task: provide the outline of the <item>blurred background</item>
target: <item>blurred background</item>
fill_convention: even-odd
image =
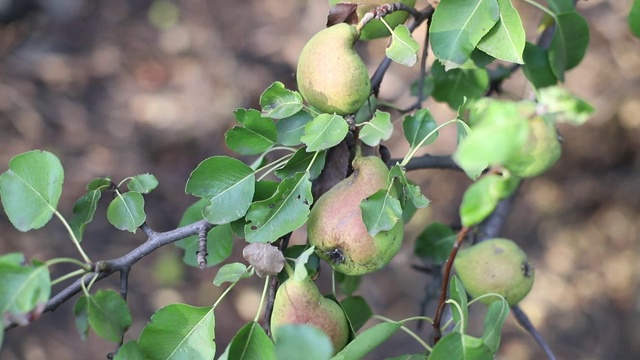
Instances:
[[[233,2],[212,0],[0,0],[0,171],[5,171],[11,157],[32,149],[45,149],[59,156],[65,169],[65,184],[59,210],[67,217],[91,178],[107,176],[115,180],[150,171],[161,183],[146,199],[147,223],[158,232],[176,228],[183,211],[196,199],[184,194],[185,181],[199,162],[212,155],[233,155],[224,143],[224,131],[233,125],[233,109],[257,107],[261,92],[276,80],[295,90],[294,67],[303,44],[326,23],[327,1],[259,0]],[[537,273],[534,289],[521,305],[560,359],[640,359],[640,220],[640,41],[631,36],[626,23],[632,0],[578,1],[578,8],[591,26],[591,42],[584,61],[567,75],[565,86],[598,109],[588,123],[578,128],[563,125],[564,150],[560,162],[546,175],[525,182],[502,234],[517,241],[528,253]],[[414,238],[432,220],[455,224],[461,195],[470,182],[461,173],[439,170],[422,170],[409,173],[432,202],[408,225],[404,248],[387,269],[365,276],[359,293],[367,298],[375,312],[397,320],[416,315],[430,277],[409,267],[420,262],[412,253]],[[168,303],[182,302],[200,306],[211,305],[224,290],[211,285],[218,266],[203,270],[182,266],[180,249],[168,245],[136,264],[130,276],[129,300],[134,322],[125,339],[135,339],[153,312]],[[6,333],[0,359],[103,359],[115,346],[92,334],[87,342],[81,341],[74,328],[73,299],[28,327],[14,329]],[[36,260],[77,255],[58,221],[53,221],[43,229],[23,234],[14,229],[2,211],[0,215],[0,253],[19,251]],[[216,310],[216,336],[219,356],[238,329],[255,315],[262,287],[262,281],[254,277],[239,284]],[[83,242],[93,260],[117,257],[145,241],[144,235],[119,232],[106,223],[106,203],[101,204]],[[520,360],[544,358],[534,341],[508,317],[499,358]],[[417,77],[418,69],[393,65],[382,83],[381,98],[404,107],[412,102],[407,86]],[[377,349],[371,360],[422,350],[417,343],[402,332]],[[372,72],[381,59],[386,44],[383,40],[357,46]],[[519,72],[504,84],[505,97],[517,99],[532,95]],[[424,151],[433,154],[451,154],[456,142],[450,128]],[[542,14],[523,2],[514,3],[532,31]],[[439,123],[455,116],[445,105],[426,101]],[[388,144],[394,157],[402,157],[407,149],[398,130]],[[98,283],[95,288],[118,288],[116,276]],[[236,242],[231,261],[241,261],[242,243]],[[481,322],[484,308],[473,307],[473,322]],[[329,292],[328,276],[320,278],[322,292]],[[432,330],[427,326],[417,332],[426,339]],[[422,26],[414,35],[420,42],[425,33]],[[70,269],[56,266],[54,276]],[[304,231],[298,231],[293,239],[304,239]],[[397,131],[402,117],[395,113]],[[433,302],[426,315],[435,314]]]

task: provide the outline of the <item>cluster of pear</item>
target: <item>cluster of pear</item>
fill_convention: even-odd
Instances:
[[[459,252],[454,262],[454,268],[464,287],[472,298],[478,298],[481,303],[489,304],[499,298],[495,296],[483,296],[489,294],[498,294],[505,298],[510,306],[517,304],[530,292],[534,281],[534,268],[528,263],[526,253],[512,240],[501,238],[493,238],[464,249]]]

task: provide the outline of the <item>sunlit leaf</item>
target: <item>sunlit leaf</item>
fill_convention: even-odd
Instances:
[[[303,108],[303,103],[302,96],[297,92],[286,89],[283,83],[276,81],[268,88],[263,92],[260,98],[260,104],[263,116],[275,119],[280,119],[289,117],[295,114]]]
[[[214,286],[219,286],[225,282],[235,282],[244,277],[251,276],[247,269],[246,265],[237,262],[235,263],[226,264],[219,269],[213,281]]]
[[[112,200],[107,210],[107,220],[118,229],[133,232],[144,223],[146,216],[144,209],[144,199],[142,195],[137,192],[130,191],[119,195]]]
[[[392,41],[385,51],[386,56],[395,62],[405,66],[412,67],[417,61],[417,52],[420,46],[414,38],[411,35],[408,28],[404,25],[399,25],[393,30]]]
[[[516,63],[522,64],[523,60],[522,56],[525,45],[525,32],[519,15],[513,6],[510,0],[497,0],[499,5],[500,15],[498,23],[484,36],[478,44],[478,48],[488,54],[495,58]]]
[[[391,121],[389,113],[376,110],[374,117],[363,125],[359,135],[359,139],[366,144],[370,146],[377,146],[381,141],[389,139],[393,131],[393,125]]]
[[[127,184],[129,190],[143,194],[149,193],[158,186],[158,182],[156,178],[151,174],[147,173],[143,174],[137,175],[131,178]]]
[[[306,124],[301,141],[307,145],[307,151],[318,151],[330,148],[341,142],[346,136],[348,132],[348,125],[342,116],[334,114],[328,114],[324,113],[319,115],[310,122]]]

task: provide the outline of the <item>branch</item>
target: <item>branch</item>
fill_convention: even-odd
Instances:
[[[83,280],[85,286],[92,281],[97,282],[107,277],[116,272],[121,272],[127,274],[132,266],[137,262],[157,249],[163,246],[193,235],[198,235],[203,228],[208,231],[215,226],[204,220],[203,220],[169,231],[160,233],[153,230],[144,223],[141,228],[149,238],[144,243],[121,257],[109,260],[98,261],[94,267],[94,273],[88,276],[81,277],[49,299],[42,313],[53,311],[62,304],[81,291]],[[9,330],[17,326],[17,323],[13,322],[5,326],[5,330]],[[124,285],[121,280],[121,293],[127,294]]]
[[[519,325],[521,325],[534,339],[542,349],[549,360],[557,360],[553,352],[548,344],[542,336],[536,329],[529,319],[527,315],[521,309],[517,304],[511,308],[512,313]]]

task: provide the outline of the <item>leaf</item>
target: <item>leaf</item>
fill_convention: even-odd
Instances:
[[[426,227],[417,237],[414,247],[414,252],[417,256],[430,259],[437,264],[444,264],[448,258],[456,238],[456,233],[448,226],[442,223],[437,222],[433,222]]]
[[[149,193],[158,186],[158,182],[156,178],[151,174],[147,173],[143,174],[137,175],[131,178],[127,185],[129,190],[143,194]]]
[[[554,85],[557,83],[557,79],[550,65],[548,50],[541,48],[534,44],[527,42],[524,50],[523,57],[524,59],[523,72],[526,77],[536,89]]]
[[[87,190],[91,191],[92,190],[104,190],[109,187],[113,184],[109,178],[95,178],[90,181],[87,185]]]
[[[131,315],[126,302],[119,294],[112,290],[99,290],[95,295],[85,296],[87,303],[89,324],[96,334],[105,339],[112,342],[119,342],[124,334],[131,324]]]
[[[399,189],[398,193],[402,195],[398,196],[404,211],[407,205],[406,203],[408,199],[414,207],[419,208],[423,208],[429,205],[429,201],[422,193],[420,187],[412,183],[406,176],[406,172],[398,163],[389,170],[389,178],[397,184]]]
[[[481,97],[488,90],[489,84],[489,77],[486,69],[455,69],[447,71],[438,62],[434,62],[431,69],[435,84],[432,96],[435,100],[448,103],[451,108],[456,109],[464,103],[464,99],[476,99]]]
[[[414,148],[427,145],[435,141],[438,136],[438,132],[431,134],[436,129],[437,125],[434,118],[428,109],[424,109],[420,109],[412,115],[405,116],[402,126],[405,138],[406,138],[411,148]],[[430,134],[432,135],[427,139]]]
[[[229,346],[228,358],[235,360],[276,360],[275,350],[275,346],[258,323],[254,322],[249,322],[241,328],[233,338]]]
[[[275,123],[271,119],[263,118],[258,110],[250,109],[237,109],[234,113],[236,120],[243,126],[236,126],[228,130],[225,134],[225,142],[230,149],[241,155],[252,155],[259,154],[269,149],[276,143],[277,137],[277,131]]]
[[[576,66],[583,58],[589,43],[589,27],[587,22],[581,15],[574,11],[566,13],[559,14],[554,17],[556,23],[556,27],[549,49],[549,57],[552,70],[557,79],[564,82],[564,72]]]
[[[44,309],[45,304],[49,299],[51,292],[51,281],[48,267],[41,264],[24,265],[24,255],[16,253],[11,253],[0,256],[0,314],[5,320],[5,322],[14,322],[23,326],[38,318]]]
[[[183,304],[171,304],[157,311],[142,331],[138,341],[139,347],[143,354],[145,359],[192,359],[196,360],[203,359],[213,359],[215,354],[215,319],[212,307],[195,307]]]
[[[538,94],[538,100],[540,104],[544,106],[546,112],[553,117],[556,122],[566,122],[575,125],[580,125],[587,121],[593,112],[593,107],[583,100],[573,95],[566,89],[554,86],[539,89]]]
[[[309,173],[298,173],[293,177],[283,180],[280,184],[275,194],[271,197],[265,200],[254,202],[250,207],[246,215],[245,238],[248,242],[272,242],[284,235],[302,226],[307,220],[309,213],[309,208],[313,200],[311,193],[311,183],[309,180]]]
[[[456,304],[449,304],[451,308],[452,316],[456,324],[457,330],[462,333],[466,333],[469,320],[467,294],[463,286],[458,277],[454,275],[451,279],[450,284],[450,299]]]
[[[399,25],[392,31],[392,41],[385,51],[386,56],[395,62],[408,67],[412,67],[417,61],[417,52],[420,46],[415,39],[413,39],[409,30],[405,25]]]
[[[525,32],[519,14],[513,6],[510,0],[497,0],[499,8],[499,20],[489,32],[481,40],[478,44],[479,49],[495,58],[519,64],[523,64],[523,58],[522,56],[525,45]]]
[[[434,80],[432,76],[426,76],[423,81],[422,88],[422,98],[428,98],[432,94],[434,87]],[[416,79],[410,86],[410,93],[414,96],[419,96],[418,92],[420,83],[420,79]]]
[[[369,146],[377,146],[381,141],[389,139],[393,131],[393,125],[391,122],[389,113],[376,110],[374,117],[363,125],[359,134],[359,139]]]
[[[303,134],[305,125],[314,118],[305,110],[302,110],[289,117],[278,120],[276,124],[277,134],[277,142],[285,146],[296,146],[301,144],[301,137]]]
[[[354,292],[356,292],[360,286],[362,282],[362,276],[358,275],[346,275],[339,272],[335,272],[335,280],[338,284],[341,292],[345,295],[352,296]]]
[[[245,215],[251,203],[255,188],[255,175],[253,170],[239,160],[224,156],[215,156],[202,161],[191,174],[186,185],[185,193],[208,199],[210,203],[203,210],[203,217],[213,224],[225,224],[240,218]]]
[[[493,360],[493,355],[490,349],[479,339],[457,332],[452,332],[440,339],[440,341],[434,346],[428,360]]]
[[[367,302],[363,297],[359,296],[350,296],[341,301],[340,305],[344,311],[350,324],[351,328],[354,333],[360,330],[369,319],[373,316],[373,312]]]
[[[315,152],[308,152],[305,146],[296,151],[283,167],[275,171],[275,175],[282,179],[294,176],[297,172],[305,172],[309,168],[309,175],[310,180],[317,178],[323,170],[327,152],[324,150],[317,152],[317,157]],[[312,161],[314,161],[310,169],[311,160]]]
[[[99,200],[101,196],[101,190],[90,190],[79,199],[75,204],[73,210],[73,214],[69,220],[69,225],[78,241],[82,241],[85,228],[93,219],[97,206]]]
[[[56,210],[61,195],[64,176],[64,171],[58,158],[50,152],[38,150],[34,150],[13,157],[9,163],[9,169],[0,175],[0,197],[6,213],[13,226],[24,232],[43,227],[51,218]]]
[[[336,145],[342,141],[346,136],[348,132],[348,125],[344,117],[334,114],[321,114],[305,125],[304,133],[300,140],[307,145],[307,151],[312,152],[327,149]]]
[[[274,119],[281,119],[289,117],[299,112],[303,107],[303,103],[302,96],[297,92],[286,89],[283,83],[276,81],[260,95],[260,105],[262,109],[262,115]]]
[[[85,342],[88,338],[90,326],[89,322],[89,318],[88,301],[86,296],[81,296],[76,302],[74,306],[74,310],[75,322],[76,329],[80,337]]]
[[[113,358],[113,360],[145,360],[142,352],[136,340],[129,341],[119,348],[116,354]]]
[[[250,276],[246,265],[236,262],[234,263],[226,264],[220,268],[215,277],[212,283],[216,286],[219,286],[225,282],[235,282],[242,278]]]
[[[628,21],[631,32],[637,37],[640,38],[640,0],[634,0],[628,17]]]
[[[376,325],[366,330],[353,339],[348,345],[331,359],[336,360],[355,360],[362,359],[364,356],[372,351],[398,331],[403,324],[399,322],[384,322]]]
[[[309,275],[306,265],[310,258],[314,253],[315,247],[311,246],[300,254],[295,260],[294,275],[294,280],[300,282],[307,278]]]
[[[119,230],[126,230],[131,232],[135,232],[137,228],[143,224],[146,218],[146,215],[144,211],[144,197],[139,193],[131,191],[119,195],[112,200],[107,210],[107,220]]]
[[[207,256],[206,254],[207,268],[216,265],[227,259],[231,255],[234,238],[230,223],[216,226],[210,230],[207,235]],[[176,246],[184,250],[183,262],[189,266],[199,267],[197,260],[197,251],[199,251],[198,236],[193,235],[177,241]],[[186,210],[178,226],[181,227],[198,221],[203,220],[202,211],[208,202],[206,199],[200,199]]]
[[[519,181],[517,178],[505,178],[499,175],[487,175],[480,179],[469,187],[465,192],[460,207],[460,217],[463,226],[472,226],[478,224],[491,214],[500,200],[510,195],[515,189]]]
[[[386,231],[391,230],[402,217],[402,208],[398,199],[391,194],[389,189],[382,189],[365,199],[360,204],[360,208],[362,212],[362,218],[370,236],[374,236],[381,231]]]
[[[302,353],[304,359],[317,360],[330,359],[334,352],[333,346],[330,338],[325,332],[314,326],[305,324],[286,324],[278,327],[277,332],[278,336],[276,340],[275,347],[276,358],[281,360],[294,359],[300,359]]]
[[[488,307],[488,309],[484,319],[484,328],[482,338],[485,345],[495,354],[499,349],[502,327],[510,311],[509,305],[505,299],[501,297],[500,301],[493,301]]]
[[[499,19],[499,9],[497,0],[460,0],[458,1],[444,1],[436,7],[430,28],[430,43],[435,56],[443,63],[446,70],[457,68],[465,64],[481,39],[489,32]]]

